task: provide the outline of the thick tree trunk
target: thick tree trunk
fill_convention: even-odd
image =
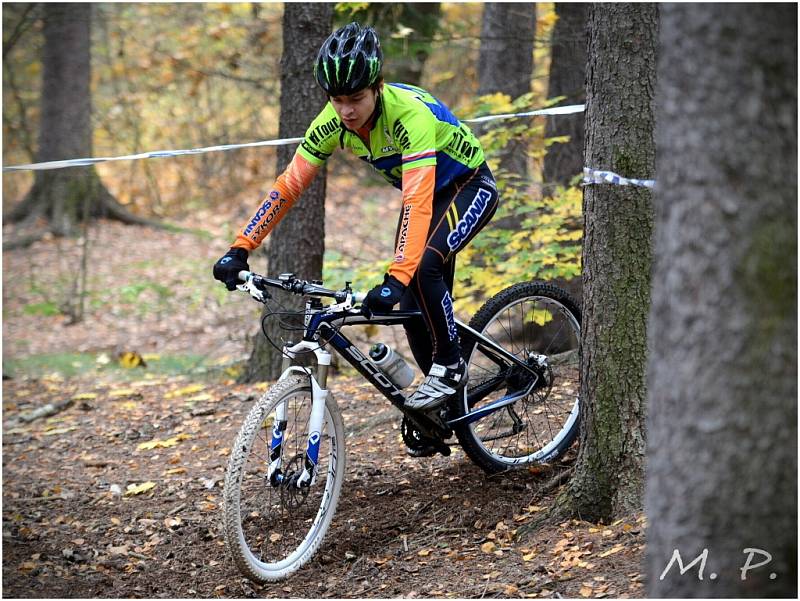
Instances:
[[[643,490],[646,342],[646,327],[649,304],[652,216],[651,193],[648,189],[594,184],[584,189],[583,318],[581,337],[581,432],[579,458],[567,497],[574,513],[592,521],[609,520],[613,515],[639,507]],[[593,4],[589,16],[589,58],[587,78],[587,134],[585,154],[590,165],[633,177],[652,178],[654,174],[654,98],[658,10],[654,4]]]
[[[38,143],[37,162],[89,157],[93,153],[91,114],[91,4],[48,4],[43,5],[44,17],[43,80],[41,102],[41,117]],[[129,223],[152,225],[156,222],[132,215],[119,205],[101,182],[93,166],[36,172],[33,187],[9,216],[10,221],[32,220],[43,215],[49,222],[51,231],[57,235],[71,235],[78,232],[78,225],[86,214],[91,217],[108,216]]]
[[[321,44],[331,32],[333,5],[324,3],[286,3],[283,21],[283,53],[281,61],[281,109],[279,137],[301,136],[326,101],[324,94],[315,83],[312,76],[313,61]],[[303,279],[321,279],[324,244],[324,205],[326,180],[324,168],[288,214],[270,234],[267,247],[267,273],[273,276],[290,271]],[[244,377],[248,380],[275,378],[279,375],[282,355],[259,333],[254,340],[254,345]],[[270,338],[280,347],[283,340],[300,341],[303,332],[281,330],[277,317],[267,321]],[[288,165],[295,151],[294,146],[280,146],[278,150],[277,170],[279,174]],[[293,297],[285,300],[285,306],[299,311],[303,309],[302,298]]]
[[[587,48],[586,29],[589,4],[581,3],[565,3],[559,2],[555,4],[557,19],[552,36],[548,97],[566,96],[562,104],[582,104],[585,100],[585,78],[587,58]],[[548,117],[546,129],[546,137],[569,136],[569,142],[553,144],[548,150],[544,160],[544,171],[543,176],[545,183],[567,185],[572,178],[582,173],[583,163],[584,131],[584,114]]]
[[[649,375],[648,468],[646,503],[648,515],[647,578],[650,597],[797,597],[797,6],[792,4],[739,5],[664,4],[659,58],[658,181]],[[701,561],[681,577],[677,563],[664,573],[677,549],[685,567],[705,551],[709,553],[700,579]],[[744,573],[750,551],[758,548]]]
[[[478,95],[504,93],[514,99],[531,91],[531,81],[533,70],[533,48],[536,26],[536,3],[485,3],[483,11],[480,52],[478,68],[479,84]],[[528,172],[527,146],[522,140],[512,139],[501,153],[500,160],[500,168],[524,178]]]

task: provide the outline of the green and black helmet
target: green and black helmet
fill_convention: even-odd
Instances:
[[[375,83],[380,78],[383,61],[383,57],[378,36],[372,27],[362,27],[354,21],[331,34],[321,46],[314,67],[314,74],[317,81],[329,96],[350,95]]]

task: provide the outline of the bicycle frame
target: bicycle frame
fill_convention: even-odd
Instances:
[[[359,350],[340,330],[346,325],[397,325],[416,320],[422,321],[421,311],[398,311],[369,318],[347,310],[313,309],[309,300],[303,342],[285,345],[282,379],[294,372],[299,372],[309,377],[312,388],[312,407],[304,470],[297,482],[297,486],[314,484],[325,405],[328,396],[327,377],[331,356],[319,340],[332,347],[396,407],[411,420],[422,433],[430,437],[450,437],[452,426],[472,423],[508,406],[531,392],[540,376],[529,365],[459,320],[455,323],[461,339],[472,343],[490,359],[499,365],[510,363],[530,373],[534,378],[524,390],[512,392],[475,411],[470,411],[458,419],[443,421],[435,416],[407,409],[404,405],[406,398],[405,394],[393,384],[373,361]],[[271,444],[269,478],[280,469],[281,423],[283,407],[279,407]],[[307,368],[290,365],[300,351],[314,352],[318,367],[316,379]],[[484,390],[473,398],[464,398],[468,408],[488,393]]]

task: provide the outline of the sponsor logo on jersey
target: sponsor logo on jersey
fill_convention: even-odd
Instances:
[[[338,118],[333,118],[327,122],[316,127],[307,135],[307,140],[315,145],[319,145],[322,141],[338,131],[341,128],[338,122]]]
[[[412,205],[408,204],[403,207],[403,216],[401,224],[400,234],[398,238],[398,243],[394,262],[399,263],[405,260],[405,249],[408,237],[408,233],[410,221],[410,217],[412,209]]]
[[[479,222],[481,217],[486,209],[489,201],[492,197],[492,193],[488,190],[480,188],[466,212],[447,237],[447,241],[448,245],[451,250],[456,250],[461,244],[470,234]]]
[[[286,203],[286,199],[280,196],[277,191],[272,191],[269,196],[255,214],[246,227],[244,231],[244,235],[255,241],[258,241],[262,231],[270,225],[280,213]]]
[[[410,149],[410,142],[408,133],[402,122],[398,119],[395,123],[393,128],[394,140],[395,145],[399,146],[406,151]]]
[[[487,186],[493,188],[491,189],[496,190],[496,182],[491,178],[487,176],[483,175],[479,176],[479,181],[483,184]]]
[[[441,305],[444,311],[448,330],[449,341],[453,341],[457,339],[457,331],[454,316],[454,309],[452,299],[447,291],[441,302]]]

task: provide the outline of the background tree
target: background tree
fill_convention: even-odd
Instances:
[[[281,62],[281,81],[279,137],[298,137],[304,133],[311,120],[325,103],[325,95],[313,80],[312,66],[320,46],[331,32],[333,5],[326,3],[287,3],[284,10],[283,23],[283,52]],[[286,217],[272,231],[266,244],[267,273],[274,275],[291,271],[304,279],[321,279],[324,249],[325,219],[324,204],[326,185],[326,172],[323,168]],[[249,380],[275,378],[279,375],[282,355],[260,333],[254,338],[253,349],[243,378]],[[277,342],[288,336],[299,341],[298,333],[282,331],[276,318],[267,322],[271,339]],[[278,174],[287,166],[295,152],[295,146],[279,146],[278,151],[277,170]],[[302,309],[302,298],[287,299],[286,308]]]
[[[533,70],[533,51],[536,26],[536,3],[490,3],[484,4],[482,23],[480,50],[478,65],[478,96],[499,93],[507,94],[512,100],[531,91],[531,81]],[[512,139],[500,154],[500,168],[522,177],[526,176],[528,172],[527,146],[521,141]]]
[[[549,97],[566,96],[562,104],[582,104],[585,100],[585,79],[587,56],[586,26],[589,5],[584,3],[566,3],[556,2],[555,7],[557,19],[552,36],[548,93]],[[547,118],[546,137],[569,136],[569,141],[551,145],[544,159],[543,176],[545,183],[552,184],[568,185],[571,179],[582,172],[583,164],[584,129],[584,114],[575,114]]]
[[[652,224],[651,191],[644,188],[598,185],[584,188],[584,243],[582,252],[583,318],[581,336],[581,431],[579,457],[568,493],[572,511],[590,521],[607,520],[617,512],[640,507],[643,485],[646,342],[646,326],[650,297],[651,238]],[[657,33],[657,5],[643,4],[592,4],[589,13],[589,33],[585,156],[589,166],[609,169],[627,177],[650,178],[654,175],[654,98]]]
[[[379,35],[384,55],[384,73],[388,81],[420,85],[425,65],[431,53],[431,42],[438,30],[441,16],[441,2],[400,3],[374,3],[338,4],[335,18],[335,26],[342,26],[354,20],[361,24],[374,27]]]
[[[57,3],[43,5],[44,37],[40,127],[36,160],[40,162],[93,156],[90,79],[91,75],[91,4],[68,4]],[[43,215],[49,220],[50,230],[57,235],[74,235],[83,216],[109,216],[131,223],[147,224],[152,222],[130,214],[119,205],[101,182],[93,166],[67,169],[37,171],[33,186],[27,195],[10,216],[11,221],[27,220],[32,221]],[[17,242],[28,243],[44,232],[40,232],[32,237]]]
[[[796,597],[797,593],[797,98],[797,6],[790,4],[763,5],[755,21],[748,5],[664,5],[659,57],[658,180],[653,298],[650,326],[647,509],[649,521],[647,555],[649,595],[658,597]],[[697,579],[697,566],[681,578],[675,566],[663,581],[659,579],[676,548],[686,565],[705,549],[709,552],[704,580]],[[739,576],[747,558],[744,548],[759,548],[773,555],[770,564]],[[756,553],[752,565],[765,559]]]

